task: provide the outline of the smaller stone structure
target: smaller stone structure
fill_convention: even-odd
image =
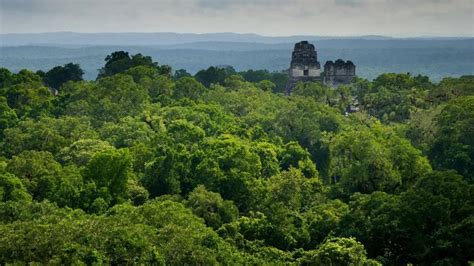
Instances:
[[[341,84],[350,84],[355,76],[355,65],[350,61],[346,62],[340,59],[339,59],[334,62],[332,61],[327,61],[324,66],[324,78],[323,80],[324,84],[331,86],[336,87]]]

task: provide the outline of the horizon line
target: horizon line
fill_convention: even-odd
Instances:
[[[368,37],[391,38],[395,39],[424,38],[458,38],[467,39],[474,38],[474,35],[432,35],[428,34],[410,35],[390,35],[374,34],[366,33],[368,34],[346,35],[327,35],[305,34],[279,35],[267,35],[251,32],[186,32],[156,31],[158,32],[146,31],[142,32],[138,31],[127,31],[119,32],[121,31],[97,32],[91,32],[69,31],[45,31],[43,32],[0,32],[0,35],[28,35],[51,34],[69,33],[78,34],[158,34],[197,35],[227,34],[246,35],[252,35],[260,37],[273,38],[281,38],[304,37],[313,37],[336,38],[354,37],[357,38]]]

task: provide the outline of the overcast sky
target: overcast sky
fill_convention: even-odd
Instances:
[[[274,36],[307,34],[312,35],[329,35],[333,36],[374,34],[396,36],[474,36],[474,0],[0,0],[0,29],[1,33],[70,31],[81,32],[190,32],[194,33],[225,32],[255,33]]]

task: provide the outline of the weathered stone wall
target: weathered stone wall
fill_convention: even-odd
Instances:
[[[324,83],[330,86],[337,86],[341,84],[350,84],[355,76],[355,65],[350,61],[346,62],[340,59],[339,59],[334,62],[330,61],[327,61],[324,66],[324,80],[323,78]]]
[[[309,69],[309,73],[308,76],[313,77],[319,77],[321,73],[319,68],[315,69],[317,68],[313,69]]]
[[[307,77],[320,77],[321,71],[320,73],[320,69],[316,68],[303,68],[298,67],[290,69],[290,77],[294,78]],[[307,70],[306,76],[305,74],[305,70]]]
[[[320,68],[320,64],[317,60],[317,53],[313,44],[308,43],[308,41],[302,41],[300,42],[295,44],[294,49],[292,53],[292,58],[290,66],[290,68],[301,67],[316,68]]]

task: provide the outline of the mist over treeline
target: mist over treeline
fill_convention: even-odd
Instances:
[[[282,71],[288,68],[294,41],[307,40],[315,44],[321,62],[338,58],[351,59],[357,66],[357,73],[360,77],[372,79],[383,73],[390,72],[401,72],[426,75],[436,82],[447,76],[457,76],[473,74],[474,68],[474,40],[470,38],[415,38],[401,39],[379,36],[345,37],[294,36],[288,37],[269,37],[252,34],[239,34],[231,33],[209,34],[143,33],[105,33],[101,34],[67,33],[47,33],[43,34],[2,34],[0,64],[16,72],[23,68],[45,71],[55,66],[72,62],[79,63],[84,70],[86,79],[94,79],[103,63],[105,56],[116,50],[122,50],[150,55],[156,60],[169,65],[175,69],[185,69],[192,74],[211,66],[229,65],[240,71],[255,69],[265,69],[271,71]]]

